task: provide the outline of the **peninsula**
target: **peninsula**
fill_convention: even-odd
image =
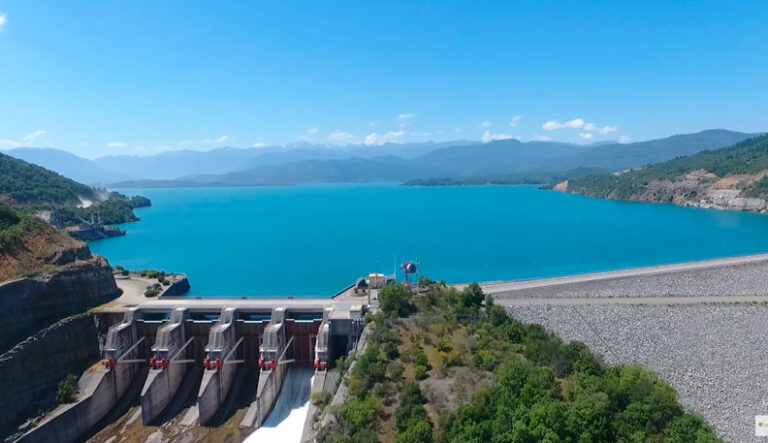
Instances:
[[[697,154],[647,166],[609,174],[590,175],[585,177],[562,181],[554,186],[555,190],[608,199],[642,201],[719,209],[750,211],[764,213],[768,210],[768,136],[760,136],[745,140],[727,148],[701,152]]]

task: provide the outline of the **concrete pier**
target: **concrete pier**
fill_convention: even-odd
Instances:
[[[323,319],[318,331],[315,347],[315,357],[313,365],[316,370],[312,379],[311,394],[321,393],[326,389],[325,384],[326,383],[329,352],[330,328],[330,319],[333,308],[326,308],[323,313]],[[301,438],[301,442],[311,442],[314,438],[314,431],[313,427],[318,411],[317,406],[310,402],[308,407]]]
[[[239,345],[242,341],[238,336],[235,325],[235,315],[238,309],[231,307],[223,309],[218,323],[211,328],[208,343],[205,349],[205,356],[203,364],[205,370],[198,395],[199,424],[204,425],[211,424],[212,419],[220,408],[227,396],[236,372],[238,363],[243,362],[237,359]]]
[[[261,368],[259,376],[256,398],[246,412],[240,424],[240,428],[251,429],[258,428],[268,416],[279,394],[285,374],[288,361],[284,359],[287,348],[285,327],[285,307],[281,307],[273,309],[269,325],[264,330],[263,344],[260,348],[259,368]]]
[[[188,312],[186,308],[177,308],[172,312],[170,321],[158,329],[155,342],[152,348],[152,357],[149,361],[150,369],[141,394],[141,402],[142,420],[145,425],[151,423],[169,404],[176,393],[189,367],[191,362],[188,358],[189,345],[193,339],[186,340],[185,322],[188,317]]]

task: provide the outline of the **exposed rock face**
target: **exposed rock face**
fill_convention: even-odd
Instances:
[[[0,351],[6,350],[34,332],[40,330],[65,317],[84,312],[91,307],[100,305],[117,297],[121,293],[115,284],[110,265],[101,257],[95,256],[89,260],[76,262],[55,273],[13,281],[0,285],[0,302],[2,306],[0,313]]]
[[[104,239],[118,236],[122,236],[126,234],[126,232],[116,227],[107,225],[103,226],[89,225],[75,227],[66,229],[67,233],[76,239],[83,241],[88,241],[100,239]]]
[[[35,414],[40,410],[53,406],[56,402],[56,392],[58,383],[68,374],[79,375],[100,357],[97,331],[93,317],[86,314],[79,314],[60,321],[39,331],[0,356],[0,415],[0,439],[12,433],[26,418]]]
[[[566,180],[565,181],[558,183],[553,187],[553,190],[558,191],[567,191],[569,182],[570,181]]]
[[[162,294],[163,297],[172,296],[181,296],[190,291],[190,284],[188,278],[184,275],[179,275],[173,282]]]

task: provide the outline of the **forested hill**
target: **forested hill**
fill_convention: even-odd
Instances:
[[[36,214],[60,228],[93,225],[86,230],[89,234],[72,234],[78,238],[83,239],[101,238],[122,233],[118,230],[103,231],[99,225],[109,225],[139,220],[133,212],[135,208],[150,205],[149,199],[139,196],[129,197],[121,194],[87,186],[44,168],[4,154],[0,154],[0,201],[27,214]],[[95,229],[100,232],[89,233]]]
[[[683,157],[623,173],[591,175],[561,183],[555,189],[597,197],[626,200],[637,200],[729,209],[749,210],[763,212],[767,210],[768,194],[768,136],[764,135],[746,140],[729,147],[716,150],[704,151],[688,157]]]
[[[31,164],[7,155],[0,153],[0,200],[13,205],[75,205],[80,203],[80,198],[91,200],[95,199],[95,191],[91,188],[36,165]]]

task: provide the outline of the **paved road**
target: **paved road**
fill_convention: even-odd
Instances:
[[[297,311],[315,312],[327,307],[335,307],[333,318],[348,318],[350,308],[354,305],[360,305],[365,301],[330,299],[332,298],[251,298],[247,299],[211,298],[197,299],[180,297],[170,298],[145,300],[141,303],[110,306],[98,308],[99,312],[124,312],[127,308],[136,306],[143,310],[161,310],[166,311],[178,307],[184,306],[192,309],[218,311],[226,307],[235,307],[248,310],[269,311],[273,308],[281,306]]]

